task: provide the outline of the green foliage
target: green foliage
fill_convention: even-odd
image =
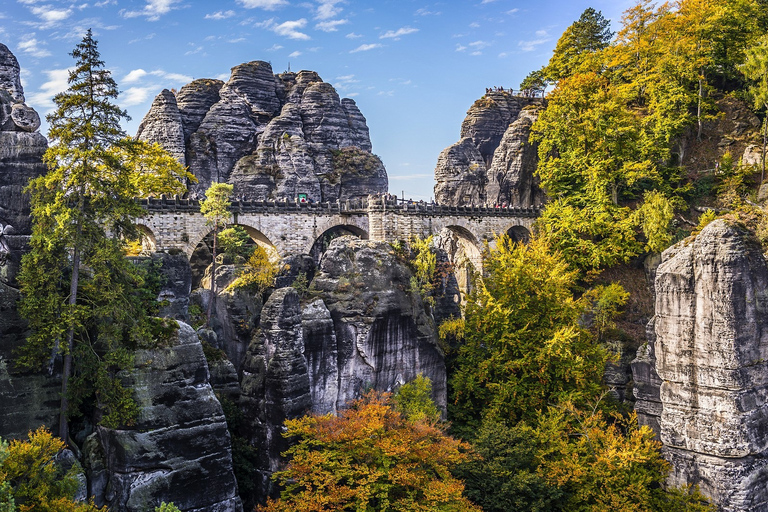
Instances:
[[[434,288],[433,280],[435,275],[436,265],[436,254],[432,247],[432,242],[433,238],[431,235],[425,239],[413,238],[410,243],[410,249],[412,256],[409,261],[414,273],[410,283],[411,291],[419,293],[424,301],[434,307],[434,299],[432,295]]]
[[[519,87],[522,92],[533,96],[544,92],[547,86],[547,81],[542,70],[536,70],[528,74],[521,83]]]
[[[237,404],[228,398],[217,394],[223,410],[232,442],[232,457],[234,473],[237,481],[239,494],[243,502],[243,510],[253,510],[255,506],[255,494],[259,477],[256,464],[259,459],[259,455],[256,449],[251,445],[243,434],[244,424],[243,414]]]
[[[268,502],[266,507],[257,507],[261,511],[304,511],[349,510],[393,512],[398,511],[447,510],[458,512],[480,510],[462,496],[463,485],[449,473],[457,464],[466,460],[466,445],[445,435],[439,425],[418,421],[409,421],[392,407],[388,396],[371,392],[342,411],[338,415],[310,416],[286,421],[286,436],[298,440],[285,454],[291,458],[286,468],[273,476],[284,487],[280,500]]]
[[[642,205],[634,212],[635,220],[640,227],[646,238],[645,251],[660,253],[672,243],[671,223],[674,218],[675,209],[685,206],[685,202],[679,197],[671,199],[662,192],[655,190],[645,192]]]
[[[214,227],[215,232],[226,225],[231,215],[229,209],[231,206],[231,197],[233,193],[233,185],[225,183],[212,183],[210,187],[206,190],[205,197],[200,203],[200,210],[209,225]]]
[[[465,482],[465,495],[474,503],[478,504],[486,512],[511,512],[516,511],[545,512],[561,510],[565,497],[564,490],[547,482],[546,478],[538,473],[540,444],[535,430],[522,422],[511,428],[506,423],[491,420],[483,423],[472,445],[477,456],[458,466],[454,474]]]
[[[615,328],[614,320],[620,315],[621,309],[626,303],[629,298],[629,294],[620,284],[614,283],[607,285],[599,285],[592,288],[584,294],[583,299],[588,305],[587,311],[592,315],[593,327],[598,341],[604,341],[606,331]]]
[[[172,502],[168,503],[164,502],[162,502],[160,506],[156,507],[155,508],[155,512],[181,512],[179,508]]]
[[[277,264],[271,261],[268,253],[262,246],[257,245],[254,249],[250,257],[236,279],[229,285],[229,289],[236,290],[242,289],[250,291],[254,293],[261,293],[273,285],[275,277],[279,269]]]
[[[76,464],[66,472],[56,461],[56,457],[64,447],[64,443],[42,427],[34,432],[30,432],[27,441],[13,441],[8,445],[1,442],[0,453],[5,452],[0,458],[0,509],[13,511],[14,501],[20,512],[106,512],[106,507],[98,508],[87,502],[73,502],[74,497],[79,485],[77,474],[81,468]],[[8,497],[9,489],[12,496]]]
[[[236,226],[224,229],[218,234],[218,241],[221,251],[233,258],[240,256],[245,258],[249,257],[253,250],[253,241],[243,227],[239,226]]]
[[[19,279],[22,296],[20,312],[27,319],[31,332],[17,362],[23,368],[38,368],[48,363],[52,353],[64,354],[60,435],[67,437],[66,416],[76,413],[69,407],[69,399],[77,409],[86,395],[93,397],[102,420],[112,425],[130,421],[136,408],[116,377],[118,371],[130,367],[128,351],[152,338],[154,331],[147,310],[144,273],[125,259],[125,241],[138,238],[135,220],[145,213],[134,199],[137,190],[143,193],[173,193],[184,191],[183,180],[191,176],[172,158],[155,147],[127,138],[119,123],[126,113],[111,102],[117,95],[117,85],[99,57],[96,42],[89,31],[71,54],[77,61],[69,76],[69,89],[54,97],[57,108],[48,116],[50,145],[43,158],[49,169],[47,174],[31,180],[26,190],[30,194],[33,229],[29,252],[23,258]]]
[[[717,213],[711,209],[707,209],[699,218],[699,222],[696,228],[692,231],[691,235],[695,236],[709,224],[717,218]]]
[[[604,18],[600,11],[596,11],[590,7],[583,12],[578,20],[568,27],[558,41],[552,57],[547,65],[542,71],[543,76],[552,81],[557,81],[574,73],[584,62],[590,53],[597,52],[608,47],[611,38],[613,34],[610,30],[610,21]]]
[[[607,356],[590,333],[580,326],[580,320],[585,311],[585,304],[574,299],[577,273],[569,268],[561,253],[553,250],[543,239],[533,238],[529,244],[514,243],[506,235],[496,239],[496,249],[489,252],[485,262],[485,274],[468,300],[465,313],[464,344],[459,347],[453,373],[450,378],[451,398],[449,413],[456,431],[472,437],[484,419],[512,422],[533,418],[550,403],[571,400],[581,403],[593,399],[602,390],[600,382]]]
[[[414,380],[401,386],[394,395],[392,399],[395,410],[401,413],[408,421],[417,422],[426,422],[433,424],[440,420],[441,414],[431,397],[432,395],[432,384],[429,378],[419,374]]]
[[[306,297],[308,293],[309,283],[306,272],[300,272],[294,280],[291,285],[297,292],[302,299]]]

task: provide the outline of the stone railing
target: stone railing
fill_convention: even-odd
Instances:
[[[355,199],[331,202],[308,202],[281,200],[255,201],[251,200],[233,200],[230,210],[233,213],[294,213],[319,214],[326,213],[365,214],[369,211],[388,211],[413,215],[432,216],[446,216],[455,215],[464,216],[523,217],[530,218],[539,216],[543,206],[523,207],[498,207],[469,205],[459,206],[451,206],[421,201],[407,201],[391,197],[381,197],[371,196],[367,199]],[[200,211],[200,201],[195,199],[185,199],[178,196],[170,197],[162,196],[158,198],[150,198],[138,200],[142,207],[153,213],[164,213],[185,212],[196,213]]]

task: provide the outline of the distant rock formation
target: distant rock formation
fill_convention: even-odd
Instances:
[[[19,294],[16,277],[31,234],[30,208],[27,195],[22,192],[29,180],[47,172],[41,157],[48,147],[44,136],[37,132],[41,122],[38,114],[24,103],[25,99],[20,80],[20,66],[12,52],[4,45],[0,43],[0,411],[0,436],[7,438],[25,437],[28,431],[42,424],[53,424],[58,412],[58,381],[45,375],[16,373],[12,362],[14,351],[24,342],[26,326],[17,313]]]
[[[671,485],[699,484],[703,493],[712,498],[722,511],[762,511],[768,508],[768,334],[768,267],[758,244],[752,241],[747,233],[723,220],[718,220],[708,225],[693,241],[683,242],[665,251],[656,275],[656,369],[661,380],[660,395],[663,408],[660,415],[660,435],[665,456],[672,464]]]
[[[237,512],[242,510],[233,470],[230,437],[222,409],[209,383],[209,371],[200,341],[192,328],[187,324],[179,323],[179,330],[166,347],[139,351],[135,354],[135,369],[125,376],[125,385],[132,389],[139,410],[135,425],[118,429],[99,428],[85,442],[86,466],[90,484],[90,494],[99,506],[106,504],[113,512],[141,512],[159,506],[161,502],[172,502],[182,510],[193,510],[201,512]]]
[[[456,205],[505,205],[526,207],[541,204],[545,198],[534,175],[537,164],[537,148],[529,142],[530,128],[536,118],[535,107],[543,104],[541,99],[515,96],[507,91],[492,90],[474,103],[467,113],[461,128],[461,140],[443,151],[440,155],[435,169],[435,199],[439,204]]]
[[[333,87],[311,71],[290,72],[274,75],[270,63],[255,61],[235,66],[228,82],[204,79],[186,84],[177,94],[165,89],[156,99],[140,126],[137,135],[139,139],[158,143],[170,152],[197,177],[199,183],[191,185],[191,195],[201,197],[212,182],[229,182],[235,186],[235,195],[255,200],[278,199],[294,200],[299,193],[314,201],[332,201],[366,197],[369,193],[386,193],[388,183],[385,167],[373,153],[366,121],[353,100],[339,97]]]

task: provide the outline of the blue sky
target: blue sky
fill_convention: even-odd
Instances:
[[[129,134],[134,134],[155,95],[165,88],[178,88],[195,78],[228,78],[230,68],[245,61],[260,60],[270,61],[274,71],[310,69],[335,86],[341,97],[354,97],[369,125],[374,152],[382,158],[389,174],[391,192],[426,201],[432,196],[434,166],[440,151],[458,140],[461,121],[474,100],[482,96],[486,87],[516,88],[527,73],[546,64],[560,34],[588,7],[596,8],[617,27],[622,11],[634,4],[634,0],[463,0],[436,2],[424,0],[226,0],[214,1],[180,0],[84,0],[78,1],[36,0],[0,1],[0,40],[19,58],[27,103],[43,115],[52,109],[51,97],[66,87],[67,68],[74,62],[68,54],[88,27],[92,29],[107,67],[111,69],[121,91],[118,101],[133,118],[124,125]]]

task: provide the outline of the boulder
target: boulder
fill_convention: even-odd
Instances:
[[[759,245],[743,230],[722,220],[716,220],[703,229],[693,242],[683,242],[665,251],[656,276],[656,369],[661,380],[660,396],[663,407],[660,418],[660,435],[665,455],[674,467],[668,482],[674,485],[695,484],[724,511],[755,511],[768,509],[768,356],[768,268]]]
[[[230,436],[221,407],[209,383],[209,371],[199,339],[193,329],[185,323],[179,323],[179,331],[167,345],[160,348],[136,351],[134,370],[124,375],[124,384],[133,390],[139,412],[135,424],[115,429],[99,427],[86,452],[90,456],[86,465],[103,487],[94,489],[96,501],[106,503],[112,511],[120,512],[152,510],[162,502],[172,502],[183,511],[235,512],[242,510],[233,471]]]
[[[20,78],[20,67],[18,61],[13,53],[5,45],[0,43],[0,89],[7,91],[15,102],[24,102],[25,100]]]
[[[176,95],[177,107],[181,117],[183,127],[185,143],[188,143],[191,135],[197,131],[205,116],[212,106],[220,100],[220,96],[219,92],[224,84],[222,80],[206,79],[198,79],[182,87]]]

